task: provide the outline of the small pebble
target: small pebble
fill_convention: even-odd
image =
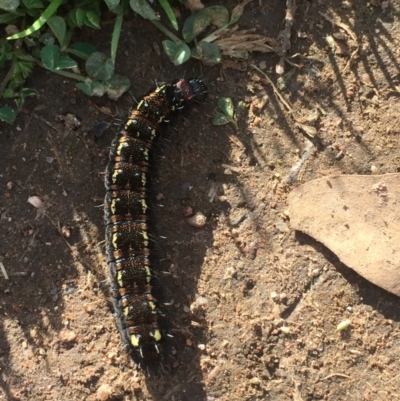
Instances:
[[[206,348],[205,344],[199,344],[198,347],[200,350],[204,351]]]
[[[184,208],[183,210],[183,214],[186,218],[187,217],[193,214],[193,209],[189,206],[188,206]]]
[[[70,238],[71,234],[71,230],[69,226],[67,225],[63,225],[61,229],[61,233],[66,239]]]
[[[6,185],[6,188],[9,190],[11,190],[13,187],[14,186],[12,181],[8,181]]]
[[[372,165],[371,168],[371,173],[373,174],[377,174],[378,172],[378,168],[374,165]]]
[[[187,219],[188,224],[195,227],[203,227],[206,223],[207,220],[205,215],[200,212],[197,212],[195,215]]]
[[[96,394],[97,398],[97,400],[101,401],[105,401],[109,399],[112,391],[111,387],[107,384],[102,384],[98,389]]]
[[[59,340],[64,343],[70,342],[75,340],[77,336],[76,335],[73,331],[69,330],[61,330],[58,336]]]
[[[37,196],[30,196],[27,201],[36,208],[38,208],[38,209],[43,207],[43,203],[41,199]]]

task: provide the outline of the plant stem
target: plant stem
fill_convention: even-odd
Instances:
[[[172,33],[166,28],[157,20],[153,19],[155,20],[151,20],[152,23],[167,36],[177,44],[181,44],[184,42]]]

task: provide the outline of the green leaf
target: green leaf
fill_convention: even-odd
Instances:
[[[55,40],[53,36],[50,32],[46,32],[46,33],[40,36],[39,41],[45,45],[51,45],[55,44]]]
[[[214,65],[220,63],[222,59],[221,52],[219,46],[213,43],[210,43],[202,41],[196,46],[196,48],[192,50],[192,57],[200,60],[206,65]]]
[[[81,27],[84,25],[85,21],[86,15],[85,11],[81,8],[78,8],[71,10],[68,15],[68,19],[69,23],[72,27]]]
[[[94,29],[100,29],[100,15],[95,11],[88,11],[86,12],[85,25],[90,27]]]
[[[184,43],[180,44],[176,44],[175,42],[168,40],[166,40],[162,42],[164,50],[168,57],[176,66],[182,64],[187,61],[190,57],[190,48]]]
[[[211,21],[207,15],[202,13],[197,13],[199,14],[194,14],[189,17],[185,22],[182,30],[182,34],[185,42],[188,43],[190,42],[202,32],[204,31]]]
[[[113,76],[114,72],[114,65],[111,59],[107,58],[106,54],[99,52],[95,52],[88,58],[85,65],[85,69],[88,75],[93,78],[100,81],[105,81],[109,79]]]
[[[168,1],[169,0],[159,0],[160,5],[161,5],[166,13],[168,18],[172,25],[175,30],[178,30],[178,24],[174,13]]]
[[[65,43],[66,37],[66,26],[65,22],[63,18],[59,16],[52,16],[47,22],[60,44],[62,47]]]
[[[16,67],[21,74],[24,79],[26,79],[31,73],[33,69],[34,65],[34,63],[30,61],[18,60],[17,64],[16,62]]]
[[[76,56],[86,60],[90,57],[89,56],[97,51],[96,47],[89,43],[81,42],[77,42],[72,45],[68,50],[68,51]]]
[[[15,12],[18,7],[20,3],[20,1],[18,0],[4,0],[0,2],[0,9],[10,12]]]
[[[220,126],[225,125],[231,122],[233,120],[226,115],[222,113],[218,112],[216,112],[213,116],[212,121],[213,125]]]
[[[90,82],[84,82],[86,83],[81,82],[76,84],[76,87],[80,89],[86,94],[90,96],[101,96],[105,93],[105,89],[103,84],[100,82],[96,81],[92,81]]]
[[[43,47],[41,51],[41,60],[44,66],[48,69],[52,71],[54,71],[56,68],[59,56],[60,56],[60,51],[58,45],[48,45],[44,47]]]
[[[61,4],[63,0],[53,0],[50,4],[42,14],[39,19],[35,21],[33,25],[29,28],[23,31],[11,36],[6,39],[10,40],[22,38],[28,36],[34,32],[40,29],[50,18],[57,10],[58,8]]]
[[[147,1],[148,0],[130,0],[130,5],[131,9],[140,15],[145,19],[150,20],[158,19],[156,14]]]
[[[233,119],[234,117],[235,112],[234,110],[234,106],[231,98],[230,98],[223,97],[218,100],[218,105],[222,112],[230,118]]]
[[[13,13],[7,13],[5,14],[0,15],[0,24],[6,24],[11,22],[15,20],[20,16]]]
[[[124,93],[128,90],[129,90],[131,84],[129,79],[127,77],[117,74],[115,74],[111,79],[104,82],[105,89],[107,94],[111,99],[116,100]]]
[[[13,98],[17,95],[16,94],[14,90],[10,88],[6,88],[3,92],[3,97],[6,98]]]
[[[23,4],[29,9],[43,9],[44,7],[44,5],[42,1],[40,0],[23,0]]]
[[[33,89],[27,88],[23,88],[22,87],[21,94],[24,98],[32,96],[39,96],[39,92]]]
[[[0,120],[4,121],[10,124],[11,124],[15,121],[16,117],[16,113],[15,112],[12,108],[8,106],[3,106],[5,107],[0,107]]]
[[[77,62],[68,56],[64,55],[62,55],[58,58],[57,63],[55,70],[74,68],[78,66]]]
[[[109,10],[114,11],[116,7],[120,4],[120,0],[104,0],[107,5],[109,9]]]
[[[220,28],[228,24],[229,20],[229,12],[225,7],[221,6],[211,6],[201,10],[203,11],[200,12],[205,14],[210,18],[211,24],[219,28]]]

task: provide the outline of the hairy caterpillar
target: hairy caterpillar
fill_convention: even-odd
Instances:
[[[202,81],[197,79],[187,80],[181,79],[175,83],[161,85],[142,99],[136,107],[132,108],[126,121],[112,142],[105,177],[105,185],[106,189],[104,218],[105,222],[106,253],[111,279],[111,289],[118,327],[124,342],[127,346],[134,361],[152,361],[162,358],[162,343],[165,336],[163,329],[163,320],[165,316],[156,296],[159,285],[157,262],[152,257],[154,253],[154,242],[150,227],[151,219],[148,206],[150,178],[151,157],[154,143],[160,133],[160,123],[168,122],[169,118],[195,100],[202,100],[208,91]]]

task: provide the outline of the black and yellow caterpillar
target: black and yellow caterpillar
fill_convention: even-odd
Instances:
[[[154,236],[149,229],[151,222],[148,203],[150,196],[150,172],[153,145],[160,133],[160,127],[163,122],[168,122],[173,115],[194,100],[203,100],[207,92],[204,83],[198,79],[187,80],[181,79],[175,83],[161,85],[142,99],[136,107],[132,108],[126,121],[112,142],[105,177],[105,185],[106,189],[104,218],[105,222],[106,253],[111,279],[111,289],[118,328],[124,342],[128,348],[133,360],[139,363],[163,358],[162,342],[165,336],[163,328],[164,313],[156,297],[157,290],[159,286],[157,263],[154,259]]]

